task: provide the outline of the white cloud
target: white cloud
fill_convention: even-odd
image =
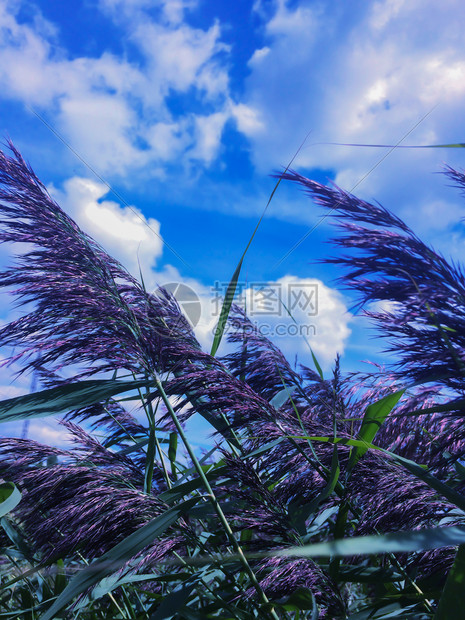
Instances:
[[[146,59],[150,81],[166,92],[171,88],[180,92],[184,92],[193,87],[204,91],[207,96],[214,97],[225,94],[228,85],[227,74],[219,67],[214,58],[219,52],[227,51],[228,47],[219,41],[220,33],[220,26],[216,23],[206,31],[192,28],[183,23],[175,28],[169,28],[160,24],[142,19],[136,23],[136,28],[131,37],[139,48],[143,51]]]
[[[240,103],[232,106],[232,114],[236,121],[239,131],[248,136],[253,135],[265,129],[264,125],[260,118],[258,111],[244,104]]]
[[[308,345],[310,345],[320,363],[325,367],[330,366],[338,353],[342,355],[350,332],[349,325],[351,318],[341,294],[327,286],[321,280],[310,278],[299,278],[292,275],[287,275],[273,282],[268,283],[269,291],[278,294],[291,312],[292,320],[282,306],[269,302],[269,296],[265,289],[265,294],[253,289],[247,289],[247,304],[252,320],[256,322],[264,335],[269,332],[272,340],[286,355],[292,363],[297,354],[302,362],[311,360]],[[279,315],[275,316],[266,311],[270,307],[274,310],[279,308]],[[253,308],[259,311],[254,315]]]
[[[321,4],[309,9],[305,4],[277,0],[273,3],[255,3],[262,17],[267,19],[265,45],[256,50],[249,62],[250,73],[242,103],[253,109],[265,130],[247,133],[252,145],[251,153],[256,166],[264,173],[291,157],[307,133],[312,132],[294,165],[305,171],[314,168],[335,171],[336,183],[349,191],[357,184],[355,193],[369,199],[375,198],[394,210],[411,224],[425,226],[423,211],[428,212],[433,204],[439,205],[445,180],[433,178],[445,159],[453,165],[461,166],[461,151],[421,150],[396,150],[385,159],[388,150],[326,146],[321,142],[338,142],[376,144],[395,144],[404,138],[403,144],[430,144],[460,141],[465,129],[462,111],[465,104],[465,52],[461,23],[465,17],[465,6],[458,0],[449,0],[443,5],[432,0],[403,2],[398,0],[385,0],[374,3],[341,4],[335,11],[333,6]],[[430,217],[429,235],[432,240],[438,229],[448,227],[457,211],[455,203],[447,203],[445,218]]]
[[[220,112],[206,116],[197,116],[195,119],[195,134],[196,138],[194,142],[195,146],[189,151],[192,158],[201,160],[208,164],[216,157],[221,141],[221,135],[228,117],[226,113]]]
[[[66,449],[70,447],[70,442],[72,439],[72,435],[56,420],[52,418],[42,418],[39,420],[35,419],[31,420],[28,430],[28,437],[33,438],[34,440],[44,444]]]
[[[269,47],[265,46],[265,47],[257,49],[254,51],[252,56],[248,62],[248,65],[253,67],[254,65],[258,65],[270,52],[271,51]]]
[[[289,8],[286,0],[276,0],[276,9],[273,15],[266,25],[266,29],[268,34],[292,39],[297,36],[298,37],[305,36],[308,42],[312,41],[313,36],[318,26],[317,9],[307,7],[302,4],[298,5],[293,8]],[[298,55],[299,51],[297,47],[294,51]]]
[[[374,3],[370,20],[370,24],[374,29],[379,30],[385,28],[388,23],[399,14],[406,4],[406,0],[384,0],[379,2]]]
[[[178,24],[182,21],[186,11],[194,9],[198,4],[198,0],[99,0],[100,7],[114,13],[121,13],[122,10],[126,15],[132,15],[143,9],[150,9],[157,8],[161,9],[163,17],[170,23]]]
[[[49,190],[54,198],[60,205],[82,228],[86,232],[100,243],[110,254],[116,258],[135,276],[139,277],[139,264],[144,276],[148,276],[162,253],[163,247],[163,241],[160,235],[160,223],[152,217],[148,219],[135,207],[123,207],[115,202],[101,199],[109,193],[108,187],[103,184],[89,179],[78,177],[73,177],[65,182],[61,191],[51,186]]]
[[[140,57],[135,61],[106,52],[96,57],[68,58],[66,51],[57,45],[53,26],[41,18],[30,24],[18,21],[16,14],[19,5],[10,1],[0,6],[0,72],[1,96],[19,100],[41,112],[54,114],[52,123],[91,166],[102,174],[123,175],[130,170],[148,170],[157,173],[163,164],[181,160],[188,169],[193,161],[197,166],[208,165],[217,154],[223,125],[232,116],[228,73],[222,58],[230,50],[221,40],[221,29],[217,22],[205,30],[189,26],[182,21],[183,11],[194,8],[195,2],[181,0],[157,3],[163,14],[157,18],[149,13],[154,3],[107,0],[102,5],[138,50]],[[198,105],[209,104],[209,115],[194,112],[188,108],[180,115],[173,117],[166,98],[187,93]]]

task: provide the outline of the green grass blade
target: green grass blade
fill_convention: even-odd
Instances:
[[[310,346],[310,352],[316,369],[322,381],[324,381],[324,375],[321,367],[314,353],[312,348]]]
[[[168,457],[171,463],[175,463],[176,461],[177,453],[178,437],[176,433],[175,432],[171,432],[169,436],[169,440]]]
[[[341,539],[297,547],[287,548],[268,555],[307,557],[316,557],[351,556],[406,552],[417,552],[462,544],[465,543],[465,527],[438,527],[420,530],[406,531]]]
[[[13,482],[5,482],[0,485],[0,517],[3,517],[15,508],[19,503],[21,499],[21,493]]]
[[[270,450],[284,441],[285,437],[279,437],[279,438],[268,443],[256,449],[249,453],[245,454],[242,458],[247,459],[258,456],[264,453],[268,453]]]
[[[119,569],[122,565],[156,538],[162,534],[184,514],[190,510],[200,499],[192,498],[168,510],[131,534],[72,578],[70,582],[51,607],[46,611],[40,620],[52,620],[67,605],[76,597],[106,577]]]
[[[446,583],[433,620],[462,620],[465,608],[465,543],[459,546],[454,563],[449,572]]]
[[[371,444],[376,434],[386,418],[400,399],[406,390],[403,389],[388,395],[367,407],[358,435],[359,439]],[[366,452],[368,448],[356,448],[351,455],[348,466],[348,472],[349,474],[358,461]]]
[[[193,590],[198,586],[202,586],[202,582],[197,583],[192,578],[186,582],[179,585],[178,587],[165,597],[156,611],[152,616],[150,620],[166,620],[170,618],[176,617],[177,614],[188,600]]]
[[[133,452],[141,450],[149,443],[149,438],[145,438],[145,439],[138,441],[135,443],[131,445],[129,445],[125,447],[120,450],[116,451],[116,454],[121,456],[125,456],[132,453]]]
[[[154,574],[137,574],[139,575],[129,574],[123,576],[116,574],[105,578],[99,582],[88,596],[84,596],[79,602],[73,606],[73,613],[89,611],[89,606],[95,601],[110,593],[117,588],[130,584],[131,585],[137,584],[148,581],[154,581],[156,578]]]
[[[156,450],[155,437],[155,425],[154,420],[151,420],[150,427],[150,431],[148,445],[145,462],[144,489],[143,487],[144,493],[149,494],[151,493]]]
[[[465,412],[465,399],[459,399],[443,404],[436,404],[430,407],[426,407],[422,409],[415,410],[401,413],[402,414],[393,414],[392,418],[393,417],[415,417],[430,414],[441,412],[449,412],[451,411],[458,412],[456,411]]]
[[[221,310],[217,325],[215,329],[211,351],[211,355],[215,356],[221,342],[227,322],[229,314],[233,301],[245,253],[244,254],[238,264],[229,284],[228,285],[224,301]],[[248,245],[246,251],[249,247]],[[254,236],[255,232],[252,236]]]
[[[127,391],[154,384],[145,380],[135,381],[110,380],[93,380],[81,381],[6,400],[0,401],[0,422],[9,422],[17,420],[63,414],[69,411],[107,400],[113,396]]]
[[[216,327],[210,355],[215,356],[221,342],[227,322],[231,307],[235,294],[243,262],[271,202],[284,176],[303,147],[309,135],[308,133],[304,140],[281,175],[278,179],[273,189],[265,207],[242,255],[227,288],[225,299],[222,306],[219,319]]]
[[[176,432],[171,432],[169,436],[168,458],[170,462],[172,479],[173,478],[176,482],[177,478],[177,469],[176,460],[177,456],[178,436]]]
[[[357,147],[380,148],[400,148],[404,149],[443,148],[465,148],[465,143],[436,144],[434,145],[403,145],[381,144],[372,144],[350,143],[327,142],[325,143],[317,143],[319,144],[341,146]]]
[[[405,577],[391,568],[387,568],[379,566],[361,566],[343,565],[345,564],[339,566],[338,577],[340,581],[352,583],[390,583],[398,581],[403,581]]]

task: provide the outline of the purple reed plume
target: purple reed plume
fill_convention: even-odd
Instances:
[[[191,351],[199,348],[190,328],[172,297],[148,294],[133,277],[75,224],[50,197],[45,188],[11,143],[12,158],[0,151],[0,214],[2,218],[0,241],[33,244],[34,248],[17,258],[17,264],[1,273],[0,286],[11,288],[19,300],[19,305],[34,306],[26,315],[2,328],[0,332],[0,343],[20,350],[9,361],[22,360],[25,368],[43,368],[57,370],[67,365],[81,365],[83,377],[99,371],[123,369],[139,374],[147,374],[173,364],[172,338],[176,337],[179,346],[183,338]]]
[[[323,261],[343,265],[349,271],[341,280],[346,286],[359,292],[360,307],[375,302],[392,302],[388,310],[366,313],[375,319],[383,335],[389,338],[389,350],[395,352],[400,358],[397,371],[399,377],[417,382],[439,382],[462,393],[465,373],[465,279],[462,267],[448,262],[440,255],[421,241],[406,224],[382,206],[363,201],[337,188],[329,188],[292,171],[284,174],[283,178],[299,183],[304,191],[334,216],[338,227],[343,232],[333,242],[351,253]],[[465,184],[465,177],[463,173],[448,169],[446,174],[463,188]]]

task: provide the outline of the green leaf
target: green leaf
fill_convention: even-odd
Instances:
[[[393,408],[398,402],[406,390],[402,389],[386,396],[383,398],[367,407],[358,435],[359,439],[368,443],[372,443],[373,439],[386,418]],[[359,460],[366,452],[368,448],[358,448],[352,451],[348,466],[348,472],[350,472]]]
[[[96,403],[104,401],[117,394],[142,387],[155,384],[146,380],[132,381],[110,380],[95,380],[81,381],[6,400],[0,401],[0,422],[7,422],[38,417],[43,417],[65,413],[71,410],[81,408]]]
[[[284,437],[281,437],[260,447],[256,449],[249,453],[246,454],[241,458],[246,459],[254,457],[264,453],[268,453],[272,448],[281,443],[284,439]]]
[[[0,523],[8,538],[12,541],[15,546],[28,560],[32,560],[33,554],[25,538],[21,532],[9,521],[8,517],[5,516],[0,518]]]
[[[179,519],[179,517],[189,511],[197,502],[199,498],[192,498],[171,508],[131,534],[99,558],[73,577],[65,589],[50,608],[46,611],[40,620],[52,620],[56,615],[60,611],[77,596],[83,593],[89,588],[117,570],[132,557],[164,532]]]
[[[312,349],[310,348],[311,355],[316,369],[322,381],[324,381],[324,375],[321,367]]]
[[[297,388],[295,386],[288,388],[286,387],[280,391],[270,400],[270,404],[278,411],[287,401],[293,394]]]
[[[214,333],[214,337],[210,354],[215,356],[221,342],[227,322],[235,294],[240,273],[245,255],[252,239],[251,239],[243,255],[238,264],[228,285],[225,297]],[[252,236],[253,239],[255,231]],[[261,218],[259,222],[260,225]]]
[[[465,542],[465,527],[437,527],[420,530],[403,531],[378,535],[374,535],[333,540],[328,542],[284,549],[268,555],[284,556],[313,557],[352,556],[357,555],[405,552],[416,552],[461,544]]]
[[[177,454],[178,436],[176,432],[171,432],[169,436],[169,440],[168,457],[171,463],[175,463]]]
[[[155,458],[156,443],[155,442],[155,425],[153,420],[151,420],[150,425],[150,429],[148,446],[145,461],[144,488],[143,486],[144,493],[149,494],[151,493]]]
[[[136,443],[126,446],[120,450],[116,452],[116,454],[121,456],[125,456],[133,452],[141,450],[144,447],[149,443],[149,437],[144,439],[136,442]]]
[[[443,404],[436,404],[432,406],[416,410],[404,412],[400,414],[393,414],[393,417],[416,417],[441,412],[447,412],[452,411],[457,412],[461,412],[465,411],[465,399],[457,399],[450,402]],[[412,384],[412,387],[417,385],[419,384]],[[439,380],[442,378],[440,376]]]
[[[182,608],[189,598],[192,592],[198,584],[193,580],[189,580],[189,582],[182,583],[169,594],[165,596],[162,602],[155,612],[151,617],[151,620],[165,620],[173,617]]]
[[[348,143],[328,142],[326,143],[320,143],[322,144],[340,146],[358,147],[379,148],[400,148],[404,149],[441,148],[465,148],[465,143],[452,143],[446,144],[424,145],[404,145],[396,144],[398,145],[384,144],[370,144],[352,143]]]
[[[215,356],[221,342],[227,322],[231,306],[232,305],[239,277],[244,259],[272,200],[281,182],[283,177],[302,148],[307,139],[308,134],[302,143],[283,172],[278,179],[273,189],[263,212],[251,236],[228,285],[225,297],[216,328],[211,350],[211,355]]]
[[[312,593],[308,588],[300,587],[297,589],[284,599],[277,601],[277,603],[287,611],[311,610],[312,612],[310,616],[306,616],[311,620],[318,620],[319,614],[317,606]]]
[[[73,612],[75,613],[79,611],[87,611],[91,602],[99,599],[121,586],[156,580],[154,574],[130,574],[122,576],[119,574],[114,574],[105,578],[98,583],[89,595],[82,598],[79,603],[73,606]]]
[[[196,477],[186,481],[178,480],[171,488],[164,491],[158,495],[158,498],[168,504],[171,504],[183,498],[187,495],[198,489],[203,487],[204,484],[200,477]],[[209,482],[214,481],[220,477],[224,477],[228,472],[228,468],[224,466],[212,468],[208,471],[205,474]]]
[[[56,563],[57,570],[54,583],[54,595],[57,596],[65,589],[66,585],[66,579],[65,575],[66,571],[63,559],[59,559]]]
[[[8,513],[14,509],[19,503],[21,499],[21,494],[13,482],[5,482],[0,485],[0,517],[4,517]]]
[[[464,615],[465,603],[465,543],[459,546],[452,569],[449,572],[446,583],[433,620],[462,620]]]

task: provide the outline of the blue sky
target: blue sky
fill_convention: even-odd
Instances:
[[[321,182],[332,181],[368,200],[376,199],[402,217],[421,237],[449,257],[462,259],[464,206],[460,196],[438,172],[445,162],[463,168],[464,151],[457,149],[396,150],[383,159],[388,150],[341,147],[321,143],[334,142],[397,144],[432,144],[464,141],[465,77],[464,4],[459,0],[408,0],[352,1],[269,0],[222,2],[210,0],[0,0],[0,131],[10,137],[60,204],[82,227],[136,274],[140,263],[149,286],[171,282],[186,282],[202,300],[202,316],[196,331],[207,348],[214,323],[212,293],[215,281],[228,282],[273,188],[270,173],[285,167],[309,132],[308,140],[293,164],[298,171]],[[362,359],[381,361],[382,342],[374,340],[365,320],[351,314],[352,296],[337,289],[338,269],[316,263],[333,252],[326,242],[334,231],[327,219],[320,224],[321,212],[294,186],[281,183],[244,263],[243,278],[250,290],[249,305],[260,302],[259,284],[287,293],[292,284],[307,292],[318,286],[318,314],[296,306],[296,320],[312,325],[311,344],[326,370],[336,353],[342,353],[345,370],[363,368]],[[303,339],[287,334],[274,339],[290,358],[310,362]],[[28,379],[12,386],[2,370],[2,397],[12,396],[26,388]],[[282,319],[260,313],[255,319],[273,329]],[[4,321],[13,315],[6,299],[0,307]],[[315,230],[285,258],[291,248],[317,223]]]

